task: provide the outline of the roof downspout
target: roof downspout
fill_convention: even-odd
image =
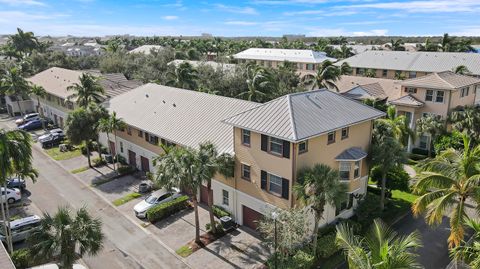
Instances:
[[[237,204],[238,197],[237,192],[237,182],[236,171],[237,163],[235,153],[235,131],[236,127],[234,127],[232,128],[233,132],[233,141],[234,149],[233,156],[235,160],[234,173],[233,177],[234,183],[234,208],[235,222],[238,223]]]
[[[451,104],[452,95],[452,91],[448,91],[450,92],[449,95],[449,99],[447,109],[447,115],[445,121],[444,126],[447,130],[448,121],[447,120],[449,116]]]

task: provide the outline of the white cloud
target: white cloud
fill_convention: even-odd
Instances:
[[[259,13],[254,8],[250,7],[243,7],[233,6],[229,6],[222,4],[215,4],[214,6],[218,9],[219,9],[226,12],[233,13],[241,14],[254,15],[258,15]]]
[[[172,15],[166,15],[168,16],[163,16],[162,19],[167,20],[176,20],[180,17]]]
[[[49,20],[56,19],[64,17],[68,17],[69,16],[65,14],[55,13],[51,14],[37,13],[30,13],[22,11],[0,11],[0,22],[5,23],[25,22],[29,22],[43,20]]]
[[[458,36],[480,36],[480,25],[478,26],[469,26],[465,27],[460,30],[456,32],[451,33],[451,35]]]
[[[463,0],[451,1],[441,0],[439,1],[419,1],[397,2],[383,2],[363,4],[348,5],[338,6],[332,7],[335,9],[373,9],[396,10],[400,10],[405,11],[411,13],[438,13],[469,12],[480,11],[480,1],[476,0]]]
[[[46,4],[40,1],[34,0],[0,0],[0,3],[9,5],[14,6],[28,5],[31,6],[46,6]]]
[[[364,31],[352,32],[353,36],[385,36],[388,32],[388,30],[384,29],[375,29],[377,30]]]
[[[308,35],[311,36],[383,36],[387,34],[389,30],[383,29],[374,29],[366,31],[348,31],[343,28],[309,28],[308,31],[309,29]]]
[[[260,24],[258,22],[246,21],[228,21],[224,23],[227,25],[231,25],[248,26],[252,26]]]

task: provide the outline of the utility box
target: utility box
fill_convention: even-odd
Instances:
[[[228,216],[225,216],[220,218],[221,223],[224,230],[227,231],[235,228],[235,223],[232,218]]]

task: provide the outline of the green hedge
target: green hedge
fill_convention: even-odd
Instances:
[[[212,206],[213,212],[213,213],[217,218],[221,218],[222,217],[227,216],[231,217],[231,213],[230,213],[223,208],[219,206],[215,205]]]
[[[27,249],[18,249],[20,250],[16,250],[13,252],[11,257],[12,261],[17,269],[22,269],[30,267],[31,265],[30,261],[32,260],[30,253],[31,252]]]
[[[320,258],[327,258],[331,256],[336,253],[339,249],[337,245],[336,244],[336,235],[335,233],[331,233],[326,235],[320,236],[317,240],[317,256]]]
[[[292,259],[293,263],[293,267],[291,268],[296,268],[309,269],[313,267],[315,260],[314,256],[312,254],[302,251],[304,250],[299,250],[293,257]]]
[[[121,166],[119,167],[118,167],[117,171],[120,175],[124,175],[132,173],[136,171],[136,168],[132,166]]]
[[[161,220],[173,214],[174,213],[184,209],[188,206],[188,203],[189,197],[185,195],[177,198],[169,202],[163,203],[155,206],[147,210],[146,214],[149,221],[153,223],[154,222]]]

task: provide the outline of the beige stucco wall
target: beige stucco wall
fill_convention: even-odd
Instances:
[[[387,76],[383,76],[383,69],[375,69],[376,78],[380,78],[393,79],[395,78],[395,73],[396,75],[397,70],[396,70],[385,69],[386,70],[387,70]],[[425,72],[422,72],[418,71],[416,73],[416,77],[420,77],[425,75],[429,73]],[[406,77],[407,79],[409,75],[409,71],[401,70],[401,74]],[[357,73],[357,67],[352,67],[352,75],[360,75],[358,74]],[[369,68],[363,68],[366,70]]]

